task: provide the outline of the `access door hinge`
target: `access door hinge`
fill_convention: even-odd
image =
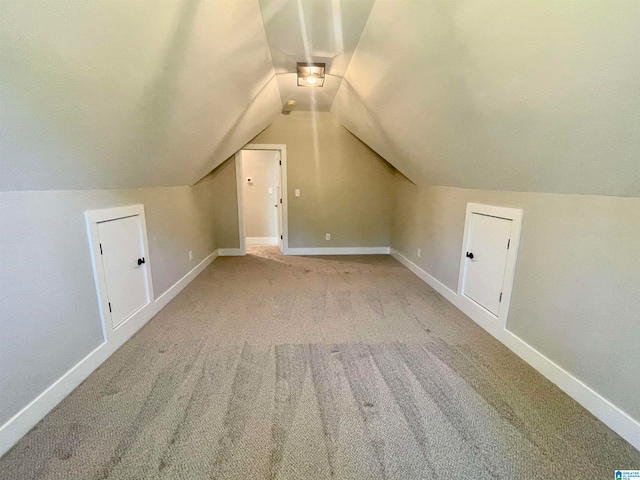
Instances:
[[[282,204],[282,198],[280,198],[280,204]]]
[[[108,303],[109,307],[109,311],[112,312],[112,310],[110,302]]]
[[[510,247],[510,238],[508,241],[507,249],[511,248]]]
[[[283,235],[280,235],[280,239],[282,240],[283,239]]]
[[[103,252],[101,243],[99,244],[100,248],[100,252],[102,256],[103,254]]]
[[[282,165],[282,161],[280,159],[279,164],[280,165]]]
[[[501,302],[502,298],[502,293],[501,291],[499,299],[499,304]]]

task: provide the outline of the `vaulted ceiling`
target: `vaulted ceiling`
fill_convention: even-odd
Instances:
[[[259,2],[283,105],[290,100],[296,101],[295,110],[329,111],[346,72],[374,3],[374,0],[303,0],[260,0]],[[312,87],[302,88],[297,86],[296,66],[297,62],[326,63],[326,78],[323,88]]]
[[[0,190],[116,188],[194,184],[276,119],[288,99],[297,100],[297,109],[329,111],[347,128],[417,184],[490,189],[640,196],[640,1],[565,2],[554,0],[422,0],[177,0],[169,2],[139,0],[135,2],[10,0],[0,3]],[[295,87],[295,62],[309,60],[327,62],[328,77],[324,88]]]

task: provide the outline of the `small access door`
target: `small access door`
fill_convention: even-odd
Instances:
[[[472,212],[470,221],[465,252],[464,276],[462,286],[462,294],[486,309],[494,315],[498,316],[502,297],[502,293],[511,234],[512,220]]]
[[[150,302],[150,293],[147,268],[147,260],[144,249],[143,228],[139,214],[127,217],[97,223],[102,262],[106,284],[112,327],[115,328],[125,320]]]

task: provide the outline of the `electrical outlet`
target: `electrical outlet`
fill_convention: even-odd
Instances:
[[[298,197],[300,196],[300,189],[295,189],[295,196]]]
[[[193,258],[193,252],[191,251],[189,251],[189,260],[191,261]]]
[[[332,234],[328,233],[326,235],[326,239],[328,242],[331,238],[331,235]]]
[[[420,257],[421,257],[421,248],[418,248],[417,251],[417,256]]]

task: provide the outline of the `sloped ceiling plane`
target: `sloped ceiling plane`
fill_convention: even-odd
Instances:
[[[329,111],[348,129],[418,185],[445,185],[469,188],[628,196],[640,196],[640,2],[602,2],[431,0],[195,0],[116,2],[37,1],[3,2],[0,8],[0,190],[117,188],[192,185],[272,123],[288,100],[296,100],[296,110]],[[296,87],[295,64],[300,60],[327,63],[327,81],[323,88]]]

